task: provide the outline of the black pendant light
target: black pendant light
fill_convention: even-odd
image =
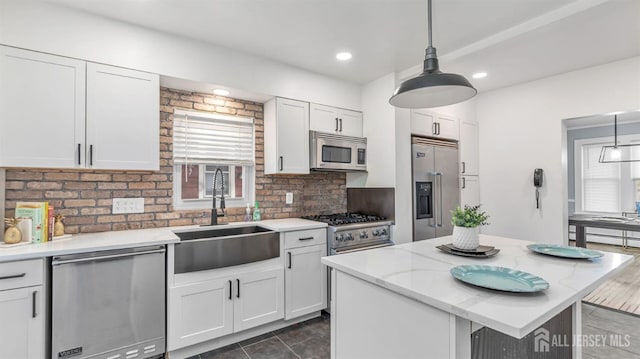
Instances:
[[[428,0],[428,47],[426,50],[423,72],[419,75],[403,82],[395,91],[389,101],[392,106],[403,108],[428,108],[448,105],[468,100],[477,94],[477,90],[473,86],[464,76],[450,73],[442,73],[439,68],[436,50],[432,45],[432,33],[431,0]]]
[[[640,144],[634,144],[620,145],[618,144],[617,121],[617,115],[614,115],[614,145],[606,145],[602,147],[601,153],[599,159],[599,163],[608,163],[631,162],[640,162]]]

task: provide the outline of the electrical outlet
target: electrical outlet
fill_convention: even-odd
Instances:
[[[289,192],[287,193],[286,194],[286,204],[292,204],[293,202],[293,193]]]
[[[138,213],[144,213],[144,198],[113,198],[112,209],[113,214]]]

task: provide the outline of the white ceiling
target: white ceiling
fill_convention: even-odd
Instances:
[[[113,19],[246,52],[315,72],[357,83],[366,83],[393,71],[402,71],[422,62],[426,45],[426,0],[113,0],[45,0]],[[466,76],[480,70],[489,72],[488,78],[473,81],[480,92],[576,69],[640,55],[640,0],[433,0],[434,44],[441,58],[441,68],[446,72],[459,72]],[[349,50],[355,55],[352,60],[342,63],[335,60],[335,52]]]

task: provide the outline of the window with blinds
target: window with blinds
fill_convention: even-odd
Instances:
[[[591,212],[621,212],[621,206],[620,202],[621,188],[620,163],[600,163],[599,159],[603,144],[600,143],[596,144],[586,144],[582,146],[582,174],[583,210]]]
[[[222,180],[224,184],[224,193],[227,207],[240,207],[253,202],[254,195],[255,139],[254,119],[250,118],[192,111],[176,110],[174,114],[173,135],[174,183],[174,207],[181,209],[211,208],[214,191],[214,178],[216,170],[220,169],[222,173],[215,182],[215,198],[220,198],[222,190]]]

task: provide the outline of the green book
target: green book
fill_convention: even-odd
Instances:
[[[45,237],[44,234],[45,226],[43,208],[43,204],[39,202],[18,202],[15,211],[15,217],[30,217],[32,220],[32,239],[33,243],[42,243]]]

